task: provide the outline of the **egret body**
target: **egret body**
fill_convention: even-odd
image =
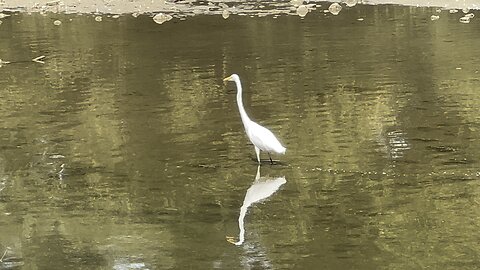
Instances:
[[[285,154],[286,149],[279,141],[271,131],[264,127],[256,123],[250,119],[245,110],[243,105],[242,96],[242,88],[240,79],[237,74],[234,74],[224,79],[224,81],[234,81],[236,85],[237,89],[237,103],[243,125],[244,125],[245,131],[249,139],[252,143],[254,145],[258,163],[261,163],[260,158],[260,150],[267,152],[269,156],[271,163],[273,164],[270,154],[273,153],[281,154]]]

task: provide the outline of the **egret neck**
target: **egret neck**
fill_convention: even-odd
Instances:
[[[237,103],[241,117],[245,130],[248,130],[248,123],[252,122],[251,121],[246,112],[243,105],[242,96],[242,88],[240,80],[238,78],[234,78],[237,88]]]

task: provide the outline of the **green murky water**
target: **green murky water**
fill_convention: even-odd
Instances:
[[[469,24],[458,23],[459,14],[442,13],[439,20],[430,21],[434,9],[387,6],[356,6],[335,16],[316,11],[302,19],[294,16],[252,18],[245,16],[196,16],[183,21],[173,20],[158,26],[149,16],[94,19],[86,15],[16,15],[3,19],[0,28],[0,58],[11,63],[0,67],[0,252],[2,269],[416,269],[420,268],[475,269],[480,265],[480,100],[478,23],[475,17]],[[258,177],[254,151],[244,133],[235,102],[234,86],[223,84],[222,78],[237,72],[243,80],[245,108],[252,118],[274,131],[288,150],[286,156],[276,156],[277,165],[262,164]],[[245,240],[238,246],[228,243],[239,241],[239,214]],[[29,60],[45,54],[44,64]]]

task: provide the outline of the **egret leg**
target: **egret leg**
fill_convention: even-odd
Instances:
[[[273,165],[273,161],[271,157],[270,153],[268,153],[271,164]]]
[[[255,146],[255,150],[257,158],[259,165],[261,163],[260,158],[260,149],[259,148]]]
[[[257,168],[257,173],[255,179],[255,181],[258,181],[260,178],[260,164]]]

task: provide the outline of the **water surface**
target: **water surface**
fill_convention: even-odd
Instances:
[[[418,268],[473,269],[479,267],[480,141],[479,41],[476,17],[468,25],[457,22],[463,14],[441,13],[438,21],[430,21],[434,9],[391,6],[357,6],[334,16],[316,10],[302,19],[293,16],[265,17],[231,16],[227,21],[219,16],[195,16],[185,21],[173,20],[158,26],[149,16],[109,18],[97,23],[90,15],[16,15],[3,19],[0,28],[0,58],[12,62],[0,67],[0,236],[1,268],[26,269],[358,269],[413,269]],[[238,219],[249,189],[256,184],[257,165],[254,150],[244,133],[235,102],[234,85],[224,85],[222,78],[237,72],[243,80],[245,107],[251,118],[270,128],[287,148],[286,156],[275,156],[276,165],[262,164],[261,176],[264,181],[284,179],[269,197],[250,205],[244,219],[245,239],[241,246],[232,245],[239,235]],[[45,54],[44,65],[29,60]],[[63,22],[57,27],[53,23],[57,18]],[[63,163],[66,171],[59,174]]]

